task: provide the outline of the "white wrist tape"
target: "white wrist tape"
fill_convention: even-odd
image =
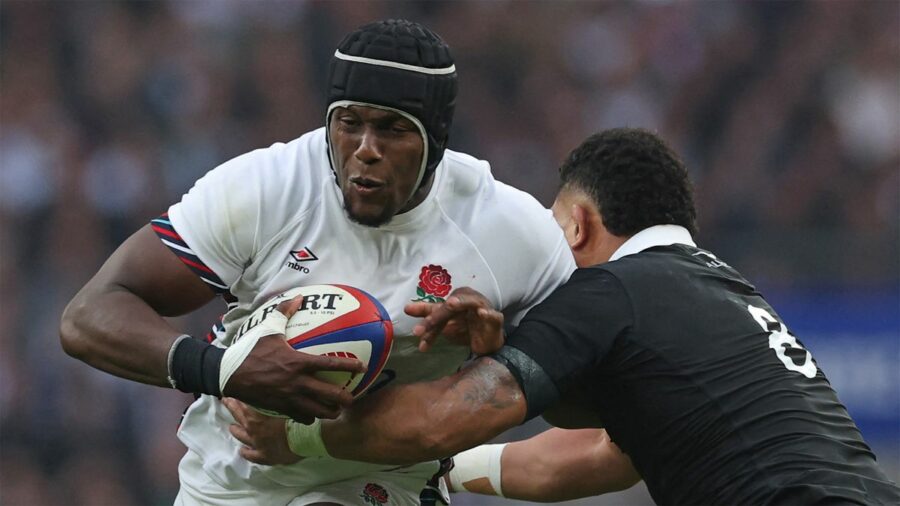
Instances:
[[[310,425],[305,425],[290,419],[285,421],[285,425],[289,448],[295,454],[302,457],[316,457],[329,456],[321,435],[321,422],[318,418]]]
[[[247,332],[225,350],[221,363],[219,377],[219,383],[220,391],[223,392],[229,379],[245,360],[260,338],[273,334],[284,334],[288,320],[284,314],[276,310],[271,312],[253,328]]]
[[[487,444],[470,449],[453,457],[454,466],[448,475],[452,488],[457,492],[470,490],[464,484],[480,478],[487,478],[497,496],[503,497],[501,478],[501,457],[506,444]]]

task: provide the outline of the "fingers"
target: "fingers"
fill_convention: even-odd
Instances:
[[[245,445],[249,447],[254,447],[254,442],[252,438],[244,427],[244,426],[237,424],[230,424],[229,427],[229,432],[240,442]]]
[[[419,346],[419,350],[423,352],[428,350],[442,332],[444,328],[453,318],[458,316],[466,310],[464,309],[455,309],[450,305],[450,301],[455,300],[453,296],[443,303],[432,305],[430,312],[419,324],[414,327],[413,333],[420,338]]]
[[[460,287],[451,292],[448,300],[455,297],[460,303],[467,304],[475,304],[481,307],[491,307],[490,301],[481,293],[469,287]],[[452,302],[451,306],[455,304]]]
[[[243,446],[239,451],[239,454],[245,459],[251,462],[259,464],[268,465],[269,463],[265,458],[265,457],[262,453],[255,449],[247,446]]]
[[[301,306],[303,302],[303,296],[301,295],[279,303],[276,309],[283,314],[288,318],[291,318]]]
[[[490,302],[481,294],[471,289],[465,287],[456,290],[441,304],[431,304],[426,308],[411,304],[407,305],[407,314],[423,315],[423,320],[413,328],[413,333],[420,338],[419,350],[423,352],[428,351],[440,335],[446,335],[456,342],[464,342],[473,331],[472,322],[472,317],[478,315],[480,310],[490,310]]]
[[[246,425],[246,420],[244,406],[247,406],[236,399],[228,397],[222,397],[222,403],[229,411],[237,422],[242,425]]]
[[[243,445],[239,450],[240,455],[248,461],[268,465],[288,464],[296,462],[300,459],[291,452],[286,439],[284,420],[263,415],[253,410],[250,406],[233,399],[225,398],[222,403],[236,416],[236,423],[228,426],[229,433]]]
[[[350,405],[353,401],[353,394],[339,385],[323,380],[315,375],[321,371],[335,371],[341,376],[365,373],[366,367],[360,360],[307,354],[294,350],[281,339],[274,336],[268,336],[259,340],[251,356],[255,360],[246,360],[238,372],[243,383],[235,383],[235,387],[225,393],[230,396],[237,397],[254,406],[275,411],[305,424],[313,423],[314,418],[333,419],[339,416],[342,408]],[[223,402],[238,422],[245,423],[258,415],[255,410],[232,399]]]
[[[504,317],[502,313],[491,309],[481,308],[475,312],[474,316],[469,319],[470,337],[470,347],[473,353],[477,355],[484,355],[496,352],[504,345],[503,329]]]
[[[345,389],[342,385],[338,385],[312,377],[303,379],[305,380],[298,385],[298,394],[295,399],[298,402],[306,400],[312,413],[317,417],[322,418],[335,418],[340,412],[342,407],[349,406],[353,401],[353,397],[351,392]]]
[[[327,371],[341,371],[355,373],[364,373],[367,369],[366,365],[356,359],[344,358],[322,355],[312,355],[303,353],[308,359],[308,363],[305,369],[310,372]]]
[[[294,376],[296,382],[293,388],[297,395],[291,400],[297,405],[297,409],[284,413],[291,416],[302,423],[312,423],[304,417],[294,417],[292,413],[301,413],[305,410],[316,417],[331,419],[336,418],[340,413],[341,408],[348,406],[353,402],[353,395],[341,385],[334,384],[316,377],[313,373],[327,371],[347,372],[353,374],[365,374],[366,366],[360,360],[320,355],[314,355],[297,352],[296,357],[303,361],[300,368],[300,374]]]
[[[239,451],[240,455],[245,459],[251,462],[264,465],[272,465],[279,464],[263,452],[255,448],[244,446]]]
[[[404,305],[404,312],[410,316],[422,318],[428,316],[436,304],[432,303],[424,302],[412,302]]]
[[[341,385],[325,381],[313,374],[317,372],[347,372],[353,375],[366,373],[366,365],[358,360],[328,356],[303,354],[307,360],[303,367],[303,376],[298,378],[299,384],[297,389],[300,394],[318,401],[315,413],[318,418],[335,418],[339,413],[341,407],[349,406],[353,401],[353,394]]]

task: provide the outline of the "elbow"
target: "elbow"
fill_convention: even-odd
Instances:
[[[83,305],[79,303],[77,296],[65,309],[61,317],[59,331],[61,344],[62,348],[68,355],[81,360],[87,353],[87,343],[80,329],[79,323],[80,315],[83,311]]]

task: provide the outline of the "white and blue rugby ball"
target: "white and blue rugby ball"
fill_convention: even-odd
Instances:
[[[246,322],[260,321],[280,303],[302,295],[303,303],[297,311],[288,321],[285,332],[285,339],[294,349],[305,353],[358,359],[368,367],[364,374],[325,371],[315,374],[322,379],[350,390],[354,397],[361,395],[376,379],[382,370],[390,354],[393,337],[393,328],[389,314],[378,300],[361,289],[339,284],[323,284],[294,288],[276,296],[264,304],[248,317]]]

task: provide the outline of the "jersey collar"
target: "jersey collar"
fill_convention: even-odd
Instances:
[[[669,225],[658,225],[652,226],[641,231],[631,237],[614,252],[609,261],[613,261],[628,255],[632,255],[653,247],[660,246],[666,246],[674,244],[682,244],[696,247],[691,235],[687,229],[681,226],[668,224]]]

